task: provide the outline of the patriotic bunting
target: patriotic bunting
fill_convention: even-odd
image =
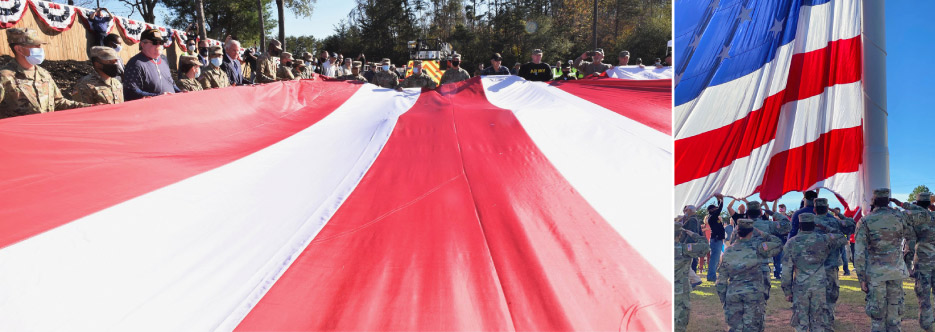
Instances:
[[[37,0],[30,0],[30,5],[33,6],[35,13],[48,27],[60,32],[69,30],[74,22],[76,11],[74,7],[67,5]]]
[[[147,25],[145,22],[138,22],[124,18],[117,17],[117,25],[118,27],[125,37],[134,43],[139,43],[142,32],[146,29]]]
[[[0,28],[6,29],[12,27],[21,20],[28,6],[27,1],[29,0],[0,0]]]

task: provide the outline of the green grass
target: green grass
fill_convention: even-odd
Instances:
[[[834,331],[864,331],[869,329],[870,319],[865,312],[865,294],[861,290],[851,265],[851,276],[843,276],[843,271],[839,272],[839,280],[840,290],[834,326]],[[723,309],[715,290],[713,282],[707,282],[702,274],[703,284],[695,288],[691,295],[691,313],[688,331],[693,332],[727,331],[727,327],[724,317]],[[792,314],[791,303],[786,301],[781,289],[779,280],[773,279],[767,307],[765,327],[765,331],[791,331],[790,320]],[[918,320],[918,302],[913,289],[913,279],[906,279],[904,283],[906,311],[903,316],[902,325],[902,331],[920,331]]]

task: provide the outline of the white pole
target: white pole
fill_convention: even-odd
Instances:
[[[886,59],[885,16],[885,0],[862,0],[863,58],[864,118],[865,149],[863,162],[865,182],[870,188],[865,188],[863,208],[868,208],[872,190],[876,188],[890,188],[888,143],[887,134],[887,114]]]

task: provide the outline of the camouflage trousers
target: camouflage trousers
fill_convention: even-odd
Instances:
[[[793,313],[791,319],[791,325],[798,332],[807,332],[805,331],[817,332],[832,331],[830,323],[827,319],[828,315],[825,313],[826,307],[826,296],[825,291],[804,285],[793,289]]]
[[[901,331],[900,324],[902,314],[904,310],[904,292],[902,288],[902,280],[892,280],[888,281],[868,282],[869,291],[866,296],[866,312],[872,321],[871,328],[871,332],[897,332]]]
[[[690,293],[684,291],[683,294],[676,294],[674,297],[675,321],[675,332],[684,332],[686,331],[690,316]]]
[[[935,271],[931,270],[925,271],[916,271],[916,276],[914,289],[918,299],[919,305],[919,319],[920,327],[926,331],[933,331],[933,323],[935,323],[935,314],[933,314],[932,300],[933,288],[933,284],[935,276]]]
[[[765,312],[766,302],[762,292],[752,292],[743,294],[727,295],[724,306],[725,316],[730,332],[754,332],[763,331],[764,327],[764,316],[759,313]]]
[[[827,319],[829,323],[829,328],[833,326],[835,314],[835,309],[836,303],[839,297],[839,279],[838,275],[839,267],[825,267],[826,277],[826,307],[825,314],[827,315]]]

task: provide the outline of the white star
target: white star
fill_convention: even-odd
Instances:
[[[773,36],[774,37],[781,33],[782,33],[785,19],[784,17],[782,20],[774,20],[774,24],[769,31]]]
[[[752,19],[751,15],[753,10],[754,9],[744,7],[741,11],[739,15],[740,23],[742,23],[746,21],[751,21]]]
[[[720,0],[713,0],[710,5],[709,8],[715,8],[719,6],[719,4]]]
[[[696,35],[695,34],[692,40],[692,41],[689,46],[690,46],[690,49],[695,49],[700,43],[701,35],[699,34]]]
[[[723,60],[730,58],[729,53],[730,46],[724,46],[719,56],[719,58],[721,58]]]

